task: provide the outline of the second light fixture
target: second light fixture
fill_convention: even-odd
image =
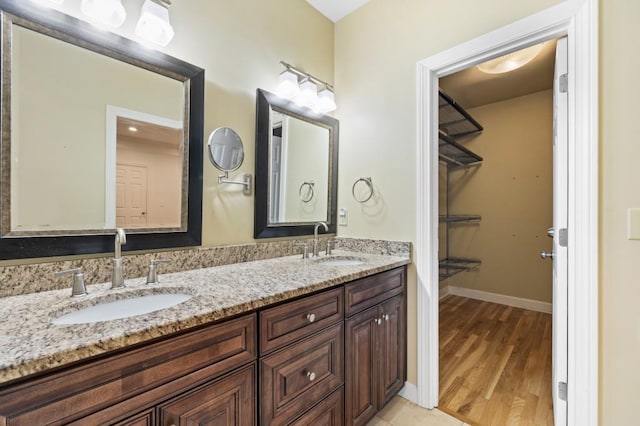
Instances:
[[[336,107],[334,91],[332,86],[325,82],[286,63],[282,61],[280,63],[286,68],[280,75],[279,83],[276,92],[279,96],[294,101],[300,105],[321,113],[326,113],[334,111]]]

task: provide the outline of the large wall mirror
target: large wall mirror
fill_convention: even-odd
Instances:
[[[0,200],[0,258],[4,259],[108,252],[113,251],[115,228],[124,228],[128,236],[124,250],[196,246],[201,244],[201,231],[204,71],[198,67],[141,46],[130,40],[99,30],[84,22],[30,2],[0,0],[2,19],[2,126]]]
[[[336,233],[337,180],[339,125],[338,120],[297,105],[266,91],[257,89],[256,168],[256,192],[254,234],[255,238],[264,238],[307,235],[312,234],[314,225],[321,221],[329,224],[329,232]]]

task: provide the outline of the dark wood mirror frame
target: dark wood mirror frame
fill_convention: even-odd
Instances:
[[[92,25],[51,9],[45,8],[24,0],[0,0],[0,12],[2,16],[2,29],[3,39],[11,29],[11,24],[6,23],[5,15],[9,14],[42,28],[43,32],[87,49],[175,79],[184,83],[188,105],[188,180],[187,225],[186,230],[178,232],[131,233],[127,237],[127,244],[121,248],[126,251],[199,246],[201,242],[202,218],[202,188],[204,104],[204,70],[163,53],[146,48],[133,41],[105,31],[96,30]],[[110,233],[95,235],[68,235],[36,237],[0,237],[0,260],[99,253],[108,253],[114,251],[114,235]],[[10,135],[9,125],[2,124],[2,146]],[[1,169],[0,177],[6,179],[10,171]],[[2,51],[2,61],[9,60]],[[7,97],[3,95],[2,102],[6,102]],[[4,207],[3,202],[0,206],[0,213]]]
[[[330,158],[328,208],[328,217],[327,224],[329,228],[328,233],[336,234],[337,224],[337,189],[338,167],[339,125],[338,119],[308,109],[264,90],[258,88],[256,98],[256,167],[254,223],[254,235],[255,239],[268,238],[313,235],[315,222],[311,223],[303,223],[270,225],[268,220],[269,210],[268,198],[269,194],[269,155],[271,131],[271,109],[293,117],[328,128],[330,132]]]

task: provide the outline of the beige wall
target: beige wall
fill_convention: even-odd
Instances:
[[[553,198],[553,92],[549,90],[467,110],[485,128],[482,133],[461,144],[483,157],[482,166],[465,169],[456,169],[449,174],[449,214],[478,214],[482,216],[482,223],[470,225],[450,225],[450,254],[459,257],[480,258],[483,264],[475,271],[455,275],[445,284],[550,303],[552,299],[552,262],[540,259],[539,252],[551,250],[552,240],[546,236],[546,229],[552,226]]]
[[[489,8],[487,3],[467,0],[438,1],[406,0],[399,2],[383,0],[372,0],[363,7],[336,24],[335,43],[337,116],[341,123],[339,177],[339,207],[349,208],[349,227],[339,227],[340,236],[405,240],[415,242],[416,224],[415,210],[416,178],[416,62],[429,56],[558,3],[558,0],[519,2],[508,0],[492,0]],[[408,339],[408,381],[416,383],[416,286],[415,270],[412,266],[409,272]],[[378,193],[377,205],[358,205],[351,196],[351,184],[360,176],[371,176]]]
[[[640,67],[638,20],[640,13],[640,2],[629,0],[601,0],[601,20],[600,97],[601,150],[600,233],[601,244],[600,259],[601,276],[600,285],[600,359],[602,426],[639,424],[637,409],[640,383],[640,311],[636,305],[640,297],[640,241],[631,241],[626,239],[627,209],[640,207],[640,169],[637,164],[640,157],[640,145],[636,133],[639,112],[637,100],[640,95],[640,83],[637,78]]]

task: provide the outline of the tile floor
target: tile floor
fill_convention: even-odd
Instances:
[[[467,424],[436,409],[432,410],[427,410],[416,405],[401,397],[396,396],[389,402],[387,406],[370,421],[367,426],[468,426]]]

